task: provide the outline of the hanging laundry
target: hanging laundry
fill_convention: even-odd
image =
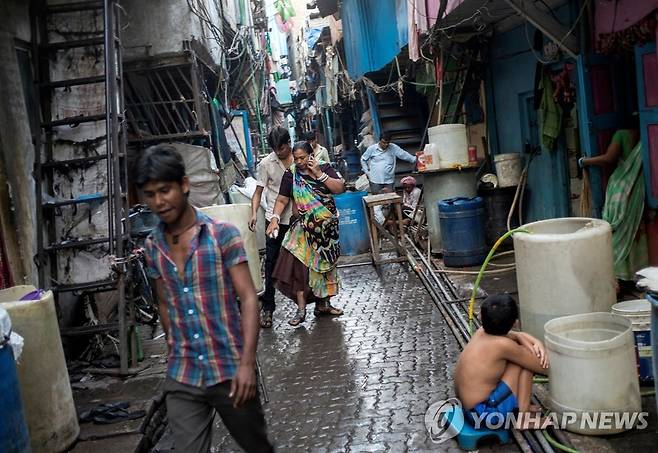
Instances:
[[[407,0],[408,40],[409,58],[413,61],[417,61],[420,57],[419,34],[428,30],[427,21],[427,13],[425,0]]]
[[[294,25],[293,18],[296,14],[290,0],[274,0],[274,7],[277,12],[275,14],[275,20],[279,29],[283,33],[287,33],[291,31]]]
[[[547,71],[543,71],[540,87],[542,94],[539,110],[540,118],[540,133],[543,146],[550,150],[554,149],[556,141],[562,128],[562,109],[555,100],[554,95],[554,90],[550,76]]]

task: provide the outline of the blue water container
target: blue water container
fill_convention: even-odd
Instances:
[[[26,453],[31,451],[27,427],[24,416],[20,390],[13,352],[9,344],[3,344],[2,336],[0,334],[0,452],[7,453]]]
[[[368,252],[370,248],[369,235],[364,205],[362,199],[368,192],[347,192],[335,197],[336,206],[339,213],[339,236],[341,251],[342,255],[352,256]]]
[[[443,251],[444,265],[452,267],[459,267],[480,265],[485,259],[487,252],[484,230],[484,209],[483,200],[479,197],[470,198],[462,197],[441,200],[438,204]]]
[[[348,170],[349,175],[357,175],[361,172],[360,155],[357,150],[348,150],[345,154],[345,159],[347,164]]]
[[[658,376],[655,375],[658,370],[658,295],[647,294],[646,298],[650,302],[652,307],[651,312],[651,333],[652,355],[652,360],[654,380],[654,386],[656,394],[656,406],[658,411]]]

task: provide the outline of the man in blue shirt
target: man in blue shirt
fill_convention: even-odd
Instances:
[[[417,158],[405,151],[396,144],[390,143],[391,134],[385,131],[381,133],[379,142],[368,147],[366,151],[361,158],[362,171],[366,174],[370,182],[370,189],[373,194],[381,193],[383,189],[388,188],[390,192],[394,191],[394,180],[395,176],[396,160],[400,159],[415,164]]]

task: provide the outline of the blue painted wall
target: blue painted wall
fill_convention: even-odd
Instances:
[[[489,138],[489,144],[493,154],[510,153],[524,153],[525,143],[536,146],[540,143],[537,119],[537,112],[533,110],[535,66],[537,61],[530,50],[530,46],[535,30],[531,25],[527,25],[527,37],[525,26],[521,26],[496,36],[490,45],[490,70],[486,82]],[[542,149],[540,154],[534,158],[529,168],[526,199],[524,205],[524,218],[525,222],[570,215],[570,193],[566,151],[563,141],[559,141],[554,151]],[[567,8],[563,8],[560,15],[570,16]]]
[[[380,69],[394,59],[400,51],[408,42],[406,0],[343,0],[341,16],[342,17],[344,42],[348,71],[351,77],[355,79],[367,73]]]

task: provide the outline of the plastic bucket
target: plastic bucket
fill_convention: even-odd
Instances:
[[[518,153],[508,153],[504,154],[501,154],[494,156],[494,161],[498,182],[498,187],[502,188],[506,187],[517,186],[519,183],[522,171],[522,164],[521,155]]]
[[[637,299],[618,303],[612,306],[612,313],[625,317],[631,321],[635,344],[635,348],[639,379],[643,383],[653,383],[654,377],[652,359],[653,355],[651,337],[651,303],[643,299]]]
[[[438,204],[439,216],[443,249],[444,265],[453,267],[472,266],[481,264],[485,259],[487,251],[484,234],[484,211],[482,199],[478,197],[470,198],[458,197],[441,201]]]
[[[364,205],[362,199],[369,193],[365,192],[347,192],[334,197],[339,216],[339,235],[341,255],[353,256],[368,252],[370,248],[369,235],[365,213]]]
[[[621,419],[625,413],[639,413],[642,409],[634,355],[634,344],[630,320],[614,314],[601,312],[566,316],[548,321],[545,325],[545,343],[550,362],[549,403],[552,410],[563,415],[567,430],[585,435],[610,435],[634,428],[628,425],[595,422],[607,414],[614,414],[614,419]],[[571,421],[571,414],[576,416]]]
[[[466,126],[463,124],[444,124],[428,128],[428,142],[436,145],[438,150],[439,164],[440,168],[451,168],[457,166],[468,166],[469,162],[468,157],[468,144],[466,132]]]

